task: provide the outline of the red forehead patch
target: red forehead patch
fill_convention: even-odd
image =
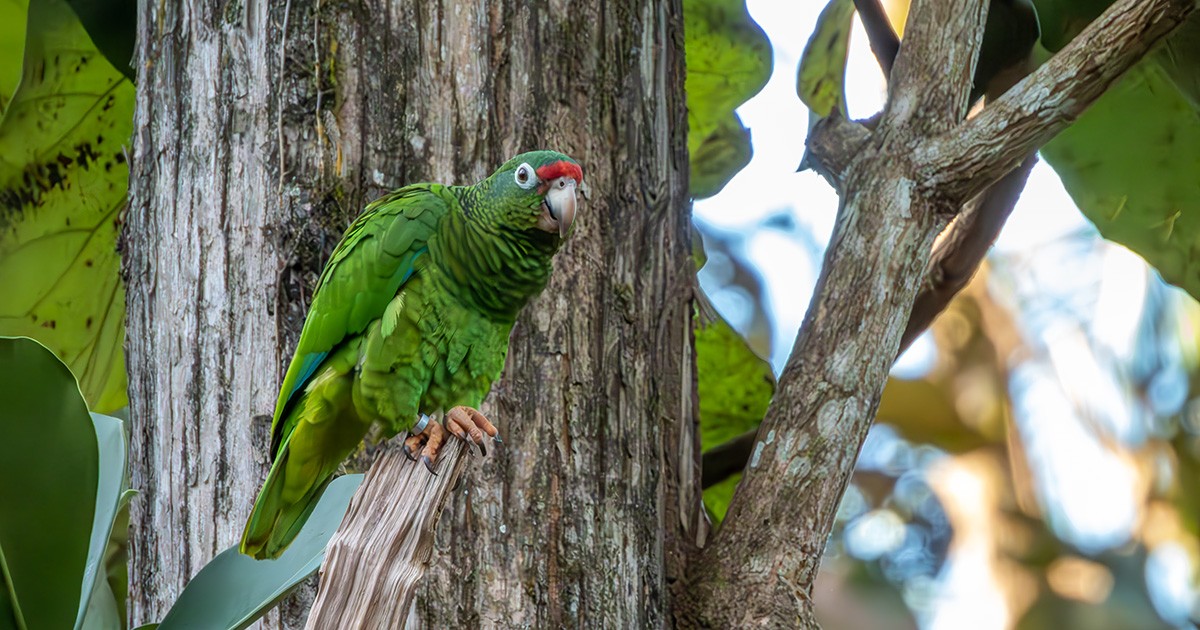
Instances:
[[[577,182],[582,182],[582,171],[580,165],[563,160],[542,166],[535,171],[540,181],[546,182],[564,176],[571,177]]]

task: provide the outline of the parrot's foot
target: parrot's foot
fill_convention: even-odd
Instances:
[[[474,408],[463,406],[458,406],[453,408],[446,414],[445,421],[446,428],[464,441],[478,445],[483,455],[486,456],[487,452],[485,444],[485,434],[501,443],[497,429],[483,414]]]
[[[413,461],[420,460],[432,474],[437,475],[434,465],[437,460],[438,453],[445,440],[448,431],[460,438],[479,446],[484,455],[486,455],[485,434],[502,443],[495,426],[479,411],[469,407],[459,406],[451,409],[445,416],[445,428],[440,423],[433,421],[427,423],[421,433],[409,436],[403,443],[402,449],[406,457]]]

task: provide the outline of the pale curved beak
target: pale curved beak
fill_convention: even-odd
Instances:
[[[545,200],[550,217],[557,228],[560,237],[565,239],[575,218],[576,210],[576,189],[577,183],[574,178],[563,176],[550,181]]]

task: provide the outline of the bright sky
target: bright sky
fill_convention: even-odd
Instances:
[[[1079,400],[1087,400],[1113,434],[1127,438],[1140,429],[1142,419],[1099,363],[1097,353],[1110,360],[1131,362],[1147,282],[1158,282],[1139,257],[1118,246],[1096,245],[1095,229],[1080,214],[1051,168],[1039,162],[992,255],[1016,269],[1035,269],[1010,279],[1012,293],[1034,304],[1065,294],[1084,294],[1086,307],[1072,319],[1052,307],[1020,321],[1027,344],[1046,350],[1050,362],[1022,364],[1012,375],[1018,427],[1025,438],[1054,530],[1084,549],[1103,549],[1126,541],[1136,521],[1137,475],[1131,465],[1103,446],[1078,412]],[[815,172],[795,172],[804,152],[808,112],[796,94],[795,84],[799,59],[824,1],[747,0],[749,11],[772,41],[775,68],[767,87],[737,111],[753,136],[754,158],[719,195],[695,203],[695,216],[706,228],[742,234],[744,256],[763,274],[775,334],[771,362],[778,373],[785,362],[810,299],[838,206],[835,193]],[[919,617],[923,628],[1003,628],[1003,615],[996,616],[994,584],[977,557],[951,557],[944,568],[931,608]],[[863,118],[880,110],[885,96],[883,79],[856,20],[847,75],[847,98],[852,118]],[[1077,274],[1058,265],[1063,255],[1047,266],[1047,250],[1073,237],[1091,242],[1101,254],[1068,262],[1088,266]],[[1175,581],[1166,586],[1158,578],[1154,602],[1165,616],[1179,618],[1189,606],[1193,593]],[[894,374],[915,378],[929,368],[937,352],[926,335],[899,361]],[[1180,550],[1158,549],[1154,561],[1178,575],[1187,575],[1188,559]],[[780,214],[791,218],[795,230],[763,222]],[[736,308],[715,295],[714,302],[737,324]]]

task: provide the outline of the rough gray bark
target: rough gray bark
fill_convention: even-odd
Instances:
[[[1011,171],[1021,159],[1064,128],[1109,85],[1195,9],[1195,0],[1123,0],[1115,4],[1074,42],[978,116],[964,122],[967,98],[986,13],[986,0],[914,0],[891,78],[888,103],[874,131],[832,116],[818,124],[809,140],[814,161],[840,189],[841,207],[814,297],[722,529],[689,568],[687,595],[693,622],[712,627],[817,627],[812,615],[812,586],[837,507],[872,418],[921,281],[935,234],[964,202]]]
[[[552,284],[517,325],[504,378],[485,405],[508,442],[479,469],[472,469],[439,527],[434,566],[420,593],[418,615],[438,627],[502,624],[638,627],[665,625],[672,578],[681,575],[685,552],[703,532],[700,519],[690,337],[693,270],[688,230],[681,20],[679,1],[436,3],[407,0],[165,3],[143,0],[139,5],[138,96],[130,213],[124,238],[128,300],[133,485],[142,491],[131,514],[131,618],[138,623],[159,620],[184,584],[212,556],[235,542],[267,466],[267,428],[279,379],[291,352],[318,272],[346,225],[366,202],[385,189],[415,181],[474,182],[520,149],[558,148],[582,162],[588,189],[571,240],[558,256]],[[286,622],[270,616],[266,625],[296,627],[308,605],[284,604]]]
[[[127,281],[127,352],[132,429],[131,484],[141,492],[131,505],[129,614],[134,623],[159,622],[184,585],[207,561],[236,540],[267,463],[267,426],[288,337],[300,305],[295,298],[279,300],[289,224],[324,215],[314,208],[319,178],[307,177],[280,190],[278,143],[312,156],[304,172],[315,173],[317,134],[303,118],[280,117],[280,106],[290,106],[307,91],[299,80],[280,70],[281,11],[269,11],[265,2],[245,6],[243,11],[218,2],[164,3],[148,1],[139,6],[138,90],[131,178],[131,205],[123,237],[124,271]]]

